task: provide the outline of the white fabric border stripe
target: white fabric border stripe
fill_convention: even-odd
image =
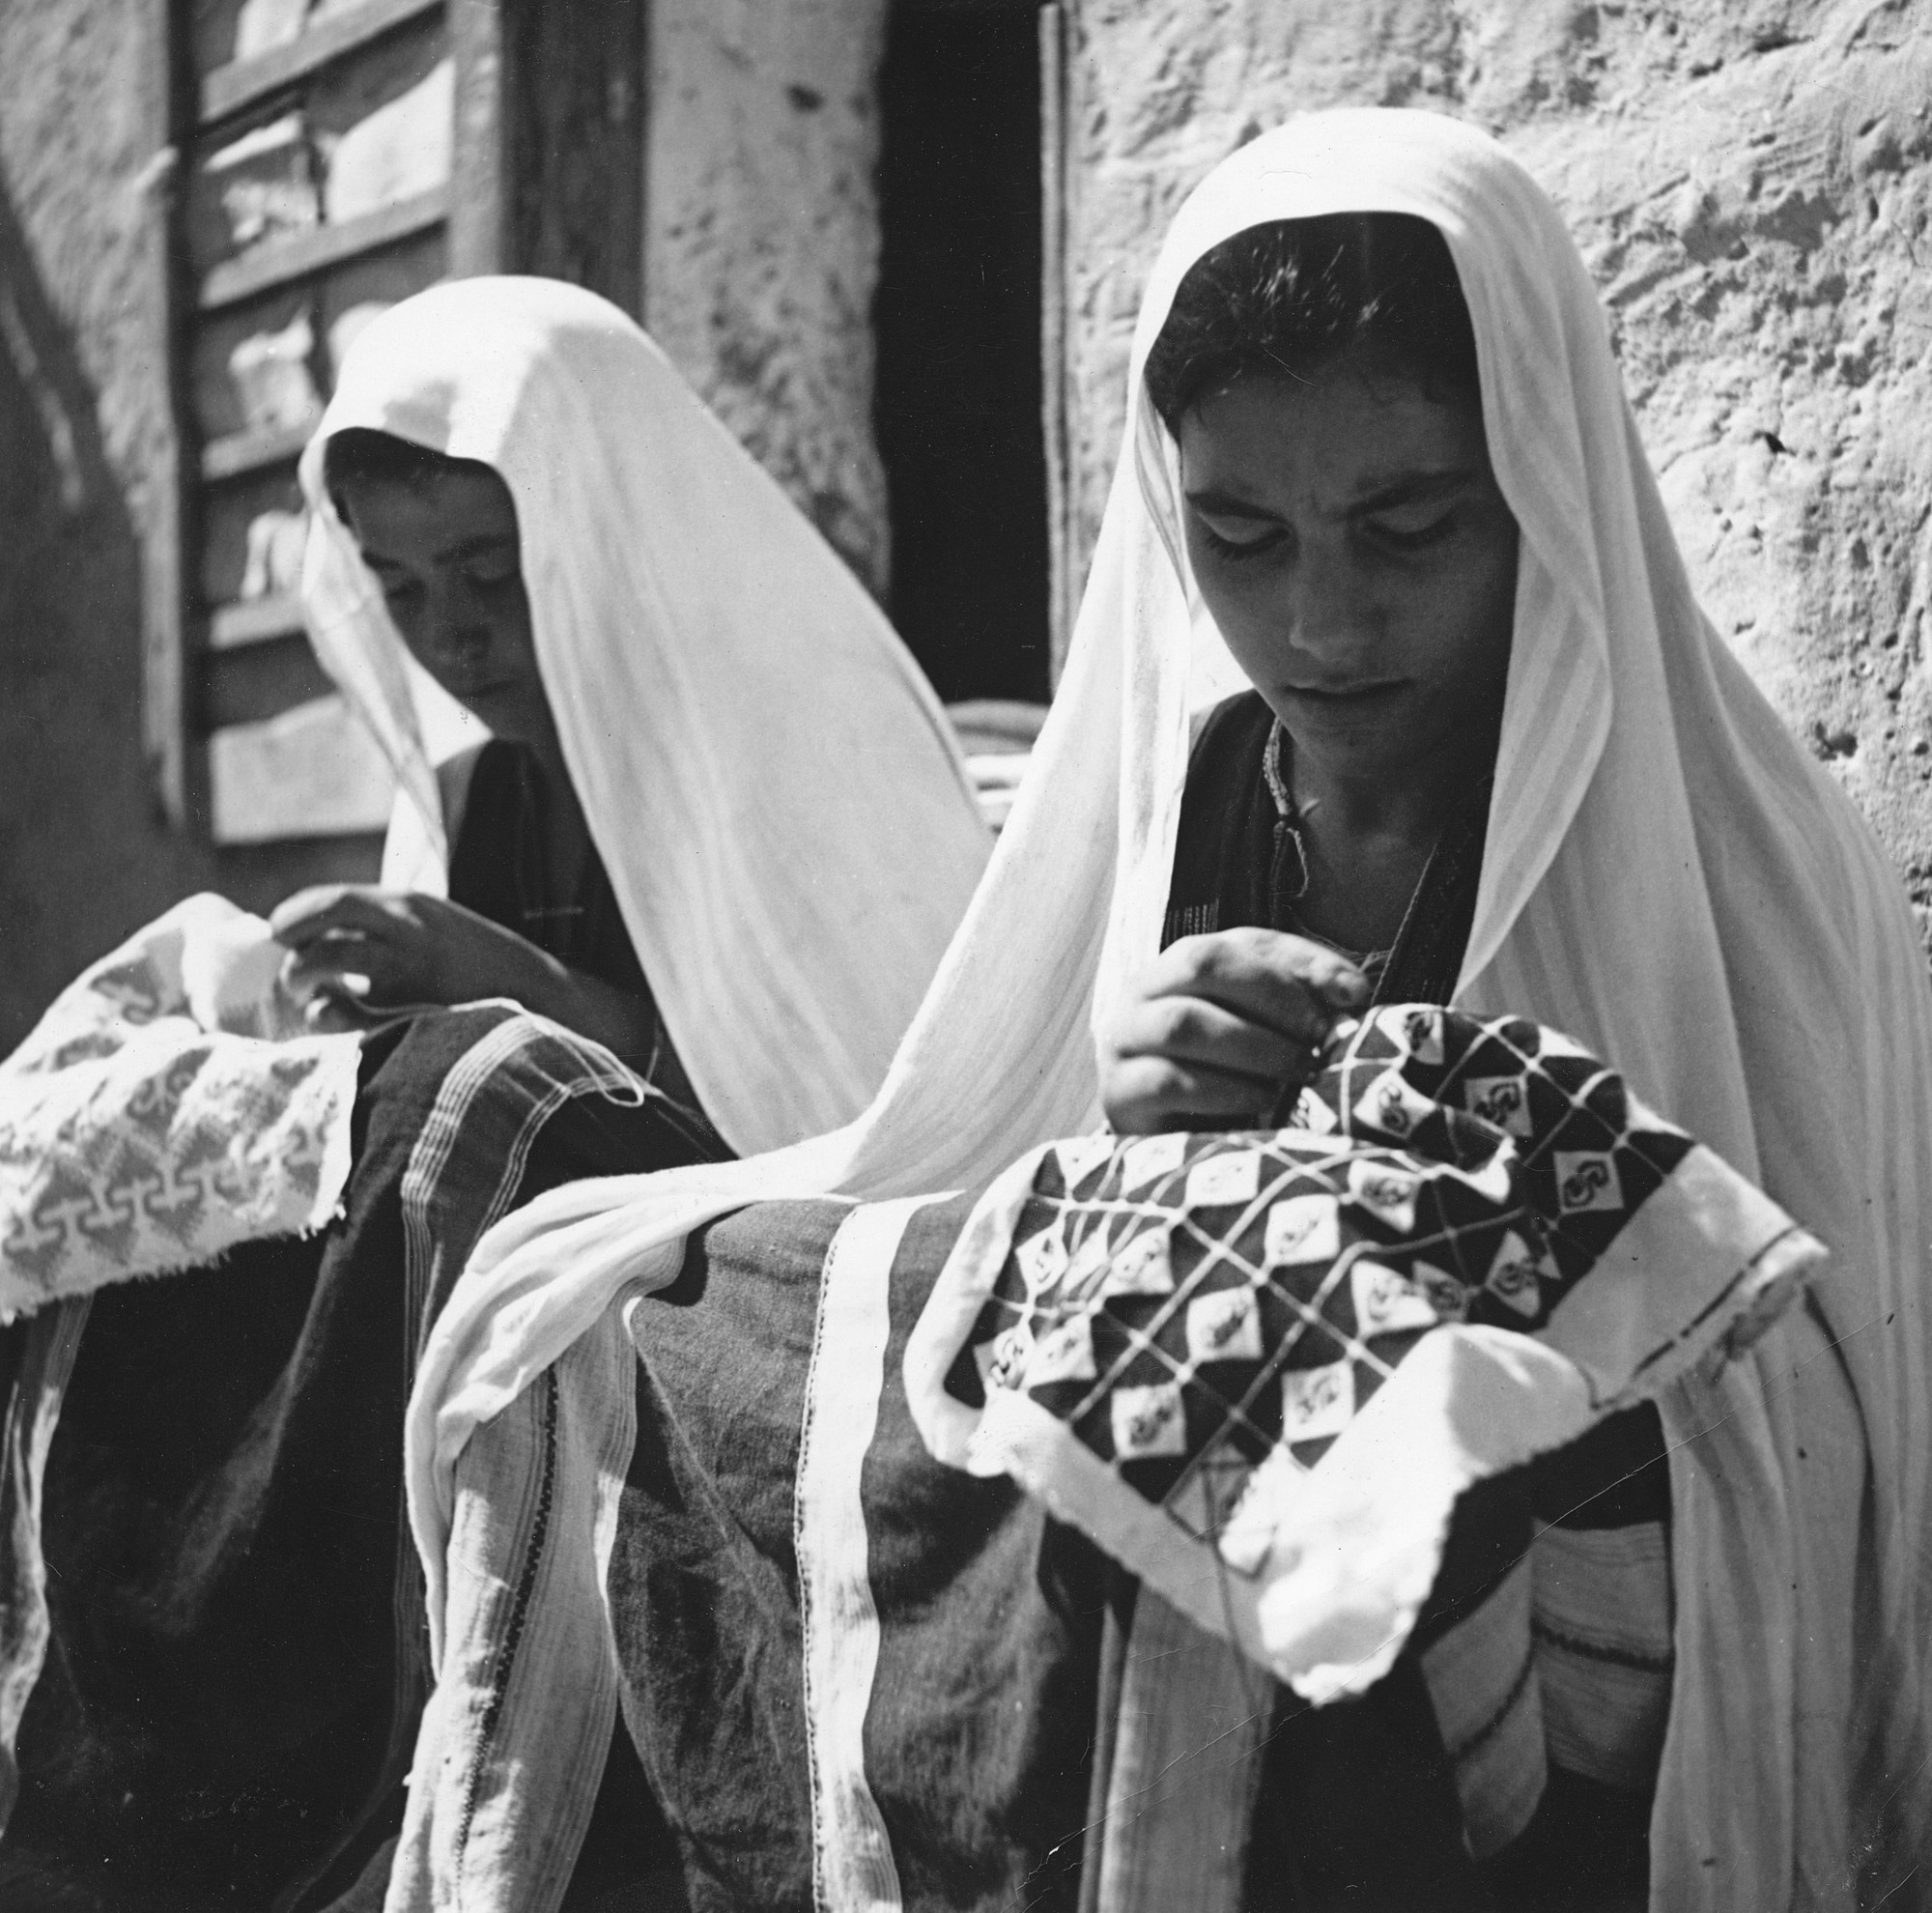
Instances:
[[[865,1774],[863,1733],[879,1653],[880,1628],[867,1575],[867,1542],[861,1494],[862,1467],[875,1432],[890,1327],[890,1273],[908,1220],[930,1195],[859,1206],[842,1221],[827,1251],[804,1413],[795,1498],[795,1535],[801,1592],[804,1700],[812,1803],[814,1904],[823,1913],[898,1913],[903,1899],[887,1829]]]
[[[1136,1600],[1128,1641],[1101,1847],[1097,1913],[1238,1913],[1265,1744],[1274,1721],[1273,1685],[1239,1654],[1197,1625],[1145,1585]]]
[[[514,1142],[501,1163],[490,1201],[468,1241],[444,1243],[444,1251],[467,1261],[478,1238],[509,1209],[541,1128],[559,1105],[579,1096],[631,1092],[639,1100],[650,1094],[643,1083],[609,1051],[546,1019],[521,1012],[487,1027],[447,1071],[410,1156],[399,1188],[405,1245],[402,1371],[412,1382],[433,1322],[428,1305],[437,1284],[436,1198],[474,1102],[522,1051],[545,1040],[560,1042],[579,1058],[581,1074],[554,1079],[544,1095],[527,1099]],[[392,1600],[399,1642],[417,1639],[425,1629],[423,1570],[413,1546],[399,1548]],[[414,1737],[419,1704],[418,1667],[405,1655],[397,1663],[398,1693],[384,1768],[386,1773],[405,1751],[402,1740]]]

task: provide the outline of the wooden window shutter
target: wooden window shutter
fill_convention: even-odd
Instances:
[[[316,664],[302,631],[297,591],[304,529],[295,467],[355,331],[381,309],[443,276],[501,270],[506,261],[503,19],[495,0],[200,0],[181,29],[193,84],[175,191],[176,244],[183,269],[174,337],[189,453],[183,495],[175,711],[166,709],[167,671],[151,653],[151,728],[178,734],[177,802],[222,846],[319,838],[368,838],[385,822],[391,795],[387,766]]]

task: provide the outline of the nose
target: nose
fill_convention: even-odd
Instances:
[[[1293,564],[1282,569],[1277,615],[1294,652],[1300,656],[1313,678],[1343,676],[1357,667],[1365,652],[1373,647],[1376,620],[1372,596],[1345,551],[1326,538],[1302,539]]]
[[[432,578],[422,595],[412,636],[431,661],[458,669],[475,663],[491,644],[487,617],[468,583],[459,576]]]

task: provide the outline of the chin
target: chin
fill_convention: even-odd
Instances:
[[[465,700],[467,709],[490,729],[494,736],[504,741],[532,745],[540,744],[548,734],[549,727],[513,698],[484,696],[473,700]]]
[[[1406,699],[1400,696],[1356,701],[1329,702],[1285,694],[1267,700],[1291,737],[1399,757],[1406,755],[1413,727],[1405,721]]]

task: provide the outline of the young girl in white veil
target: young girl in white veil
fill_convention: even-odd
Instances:
[[[479,1233],[525,1197],[563,1180],[753,1155],[849,1120],[875,1089],[991,848],[944,715],[913,661],[850,572],[632,322],[602,299],[557,281],[507,278],[449,282],[406,300],[362,331],[300,468],[312,520],[302,601],[315,648],[393,761],[400,790],[382,884],[304,892],[275,913],[282,970],[248,1036],[129,1012],[134,1041],[176,1042],[129,1114],[97,1099],[102,1170],[137,1213],[144,1183],[176,1191],[156,1254],[110,1271],[66,1269],[42,1313],[9,1328],[10,1531],[0,1678],[0,1817],[14,1802],[13,1735],[19,1728],[22,1803],[0,1859],[0,1895],[108,1884],[156,1906],[327,1898],[393,1813],[424,1688],[419,1575],[400,1517],[401,1412],[422,1338]],[[307,1216],[274,1198],[296,1148],[259,1124],[284,1077],[307,1068],[340,1093],[315,1099]],[[494,735],[433,768],[418,717],[427,675]],[[235,1091],[195,1132],[168,1101],[211,1066]],[[132,945],[49,1016],[127,1000]],[[213,899],[163,921],[161,941],[247,928]],[[281,1042],[259,1033],[295,999],[322,1012]],[[9,1088],[62,1082],[59,1042]],[[26,1265],[5,1268],[10,1308],[33,1283]]]
[[[1932,1356],[1925,1303],[1932,1166],[1932,997],[1893,872],[1845,797],[1793,740],[1717,637],[1693,599],[1608,346],[1601,305],[1556,211],[1499,146],[1435,116],[1355,111],[1292,122],[1227,159],[1193,192],[1171,228],[1145,295],[1133,356],[1125,438],[1065,679],[981,890],[880,1094],[843,1131],[753,1163],[556,1191],[484,1242],[427,1352],[410,1429],[412,1509],[443,1673],[420,1752],[392,1906],[446,1903],[448,1870],[483,1825],[463,1808],[485,1798],[526,1826],[519,1790],[548,1760],[567,1764],[573,1719],[547,1713],[508,1652],[488,1589],[532,1541],[511,1512],[537,1384],[596,1410],[629,1364],[689,1232],[736,1205],[839,1191],[865,1200],[980,1185],[1029,1148],[1092,1128],[1102,1093],[1122,1127],[1253,1121],[1308,1068],[1307,1052],[1374,985],[1430,865],[1416,804],[1377,874],[1378,896],[1350,904],[1321,867],[1363,820],[1332,770],[1420,667],[1396,660],[1337,665],[1331,676],[1264,668],[1276,643],[1293,652],[1294,616],[1245,614],[1227,581],[1200,574],[1206,541],[1345,559],[1320,473],[1279,460],[1302,426],[1346,448],[1333,420],[1312,419],[1334,367],[1321,354],[1274,373],[1236,357],[1150,395],[1151,360],[1194,268],[1240,236],[1288,223],[1374,214],[1425,222],[1445,243],[1466,312],[1478,399],[1463,413],[1455,484],[1424,500],[1382,501],[1394,541],[1421,541],[1450,511],[1483,517],[1492,556],[1513,545],[1503,630],[1474,628],[1453,746],[1436,754],[1452,827],[1474,805],[1480,867],[1447,984],[1459,1008],[1531,1016],[1605,1057],[1652,1105],[1724,1155],[1815,1234],[1833,1253],[1830,1272],[1740,1361],[1702,1365],[1660,1396],[1668,1457],[1667,1714],[1648,1816],[1649,1902],[1662,1908],[1873,1904],[1924,1870],[1932,1593],[1916,1568],[1932,1538]],[[1241,688],[1231,649],[1263,696],[1243,746],[1268,854],[1277,821],[1312,868],[1285,888],[1299,926],[1226,929],[1197,914],[1211,899],[1178,864],[1191,717]],[[890,1834],[834,1792],[813,1826],[817,1876],[890,1904]],[[590,1438],[558,1463],[587,1532],[614,1521],[629,1426]],[[551,1690],[607,1708],[614,1685],[606,1635],[587,1619],[543,1667]],[[543,1891],[506,1847],[472,1846],[474,1904]],[[1346,367],[1351,340],[1330,354],[1358,383],[1383,381],[1405,406],[1444,399],[1401,353]],[[1212,1903],[1208,1881],[1142,1874],[1114,1904]],[[603,1556],[566,1572],[563,1540],[540,1540],[546,1585],[598,1587]],[[488,1746],[468,1725],[485,1665],[505,1670]],[[1187,443],[1212,411],[1238,443]]]

